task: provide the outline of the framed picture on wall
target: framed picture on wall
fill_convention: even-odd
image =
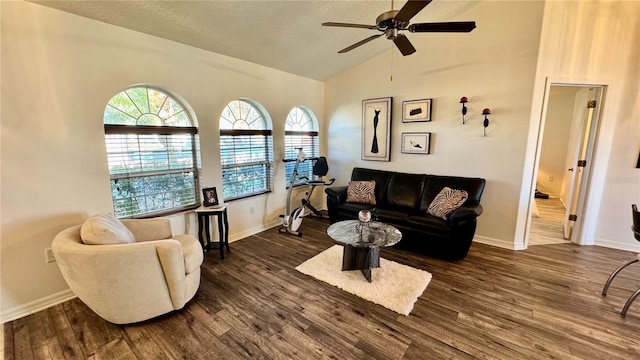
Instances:
[[[401,151],[402,153],[419,154],[430,154],[431,132],[402,132],[402,144]]]
[[[219,199],[218,201],[217,191],[215,187],[210,187],[212,188],[204,188],[202,189],[203,193],[203,205],[206,207],[215,206],[219,205]]]
[[[414,122],[431,122],[431,117],[432,99],[421,99],[419,100],[403,101],[403,123]]]
[[[391,139],[391,122],[392,100],[391,96],[390,97],[379,98],[363,100],[362,105],[362,147],[361,156],[362,160],[385,161],[390,161]]]

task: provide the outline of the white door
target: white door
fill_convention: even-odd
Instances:
[[[592,155],[595,138],[595,116],[598,112],[600,89],[596,88],[589,91],[588,99],[581,109],[581,113],[580,120],[577,127],[577,137],[575,143],[575,150],[571,167],[568,170],[570,174],[570,184],[567,190],[566,212],[565,212],[563,232],[564,232],[564,238],[576,242],[573,229],[581,215],[584,202],[584,196],[586,193],[586,181],[585,176],[589,173],[587,167],[591,166]]]

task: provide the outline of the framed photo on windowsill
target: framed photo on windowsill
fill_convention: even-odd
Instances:
[[[208,207],[215,206],[219,205],[219,199],[218,201],[217,191],[215,187],[210,187],[212,188],[204,188],[202,189],[203,193],[203,206]]]
[[[419,100],[403,101],[403,123],[416,122],[431,122],[431,117],[432,99],[421,99]]]

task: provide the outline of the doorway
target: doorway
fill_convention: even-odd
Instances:
[[[584,217],[584,208],[588,186],[598,128],[599,116],[604,94],[604,85],[586,85],[551,83],[548,89],[543,107],[543,119],[538,142],[539,146],[534,173],[535,190],[530,201],[530,216],[528,238],[528,245],[540,245],[572,242],[581,244],[581,228]]]

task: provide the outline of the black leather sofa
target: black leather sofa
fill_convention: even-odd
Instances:
[[[360,210],[374,208],[379,221],[391,224],[402,232],[404,238],[395,246],[450,260],[459,260],[467,255],[475,232],[477,221],[483,210],[480,201],[485,185],[485,179],[474,178],[404,173],[355,167],[352,172],[351,181],[365,181],[374,180],[376,184],[375,189],[376,205],[347,202],[347,186],[325,188],[330,223],[351,219],[357,219]],[[466,190],[469,196],[465,203],[448,216],[447,220],[428,214],[427,210],[432,201],[445,186],[455,189]]]

